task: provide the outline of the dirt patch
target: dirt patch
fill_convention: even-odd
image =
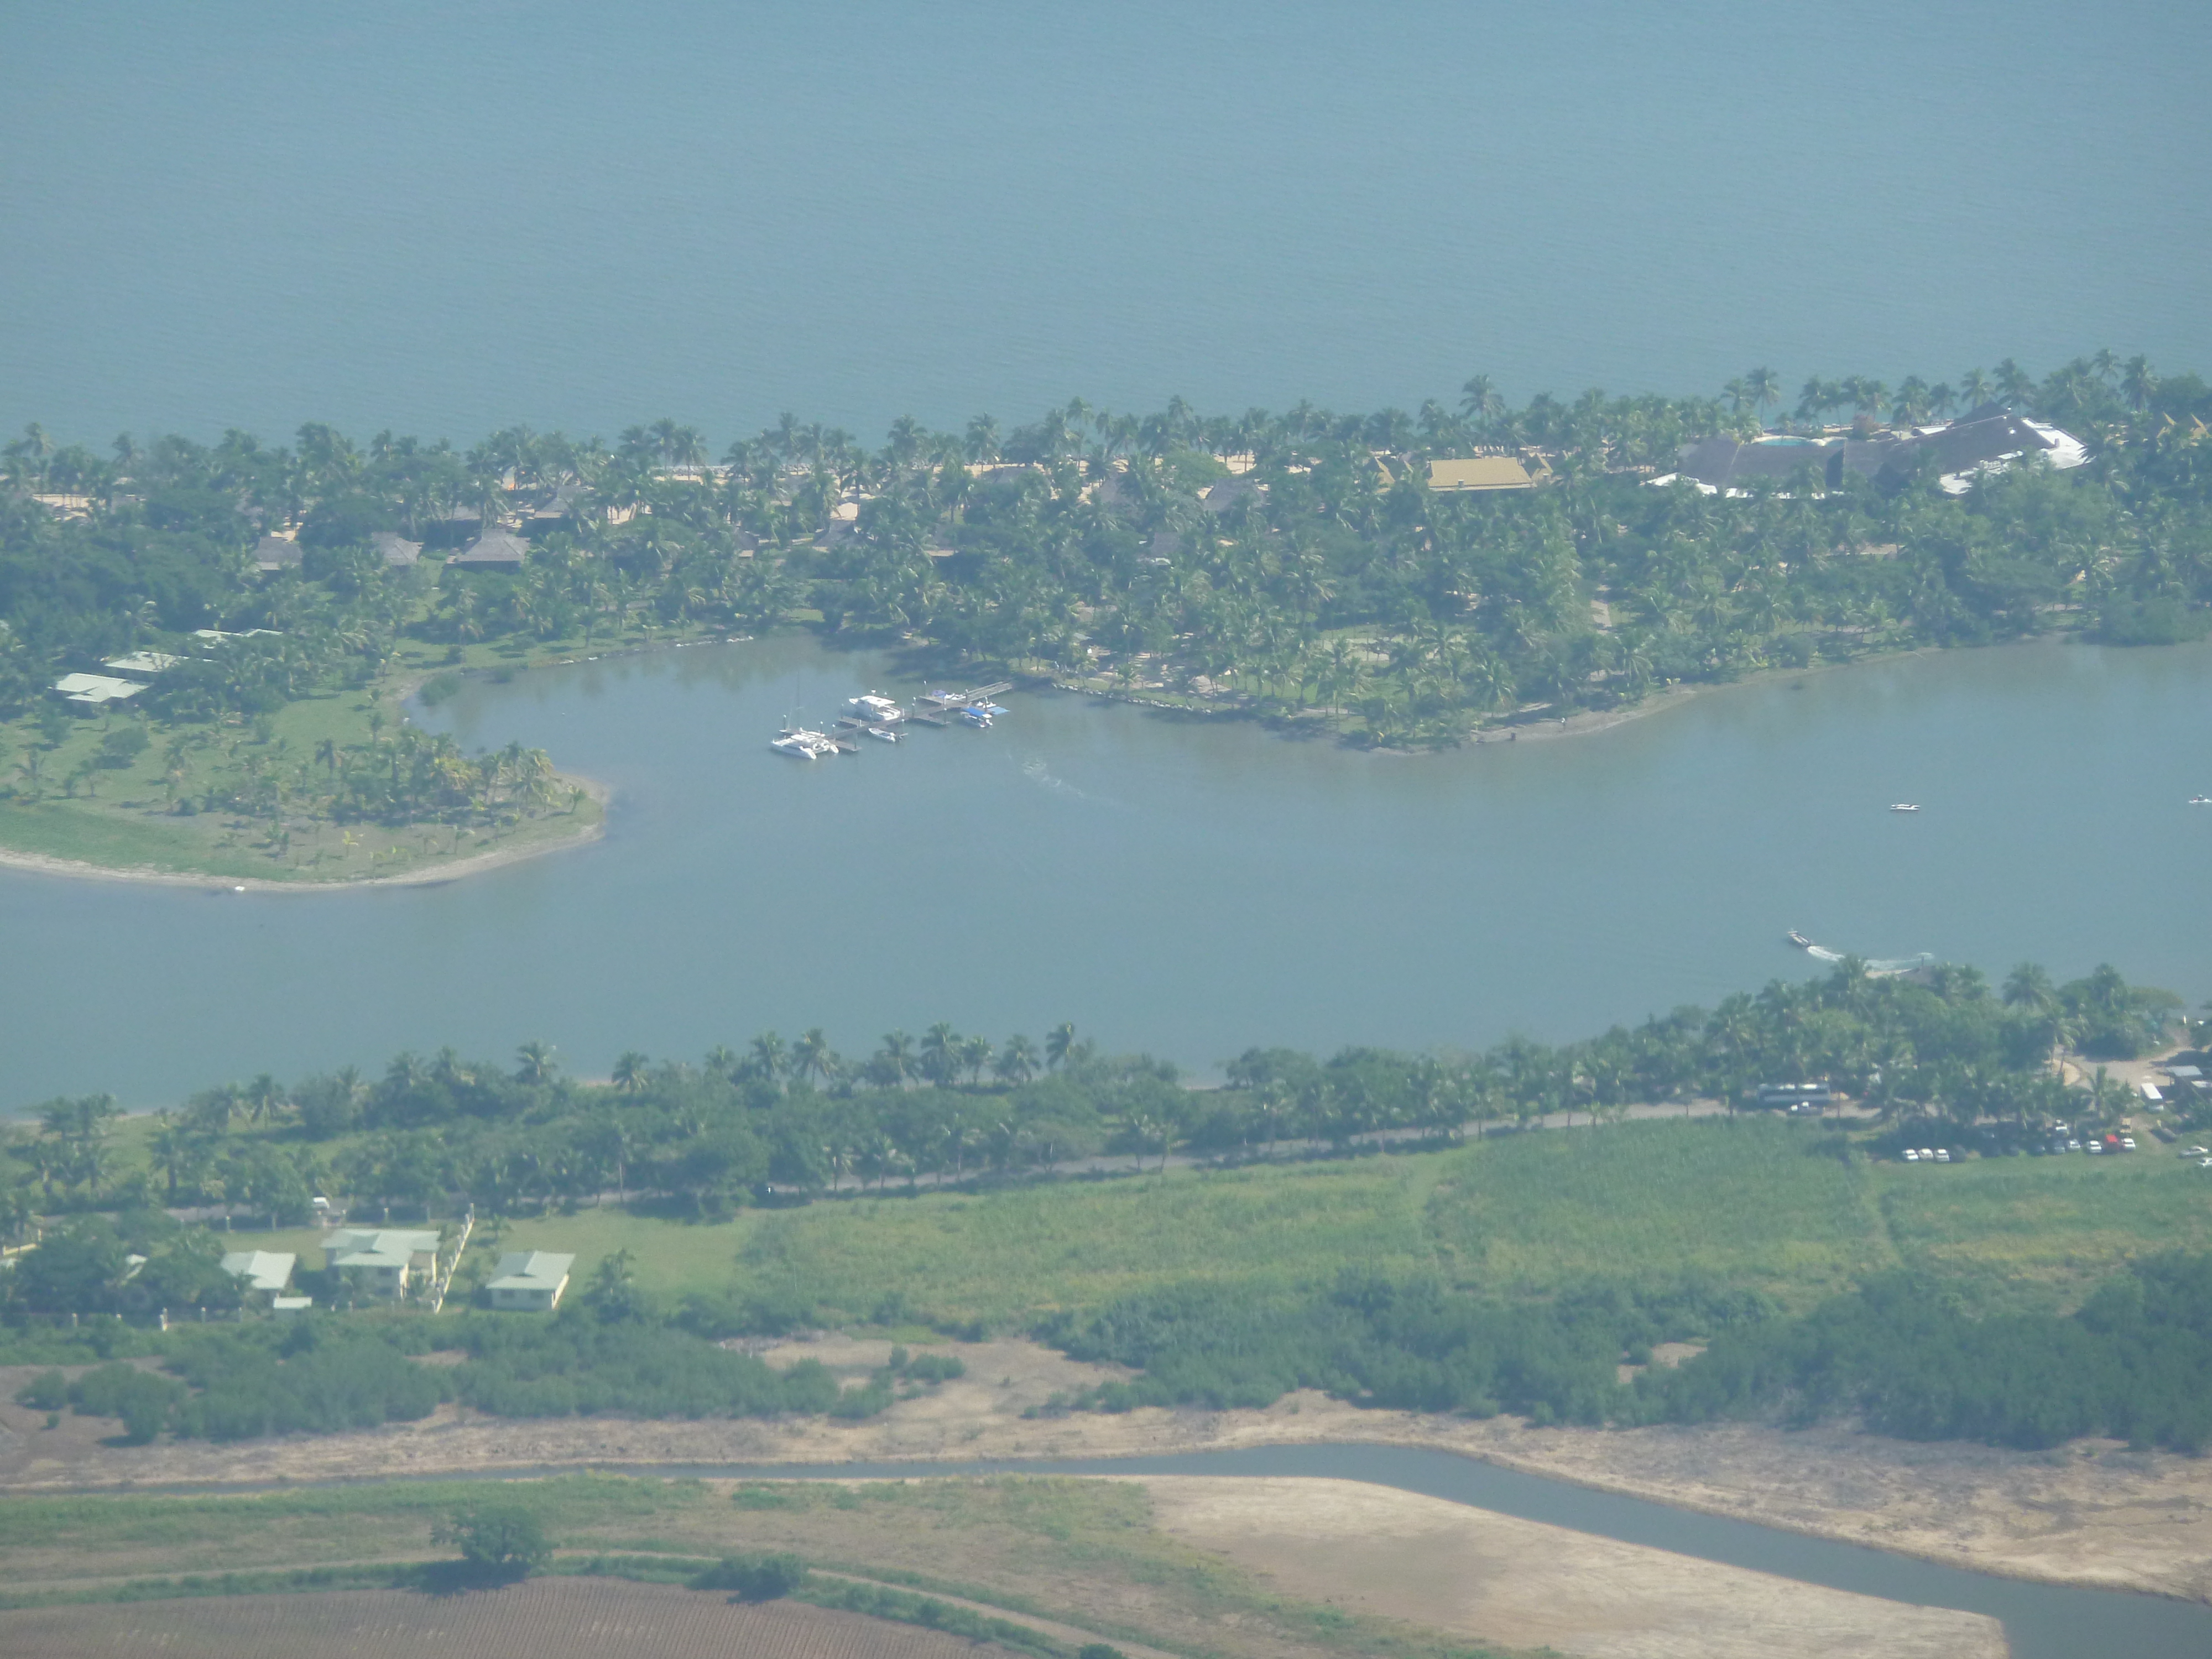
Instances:
[[[1902,1605],[1574,1532],[1387,1488],[1323,1479],[1147,1478],[1157,1523],[1170,1534],[1263,1576],[1285,1594],[1489,1641],[1548,1647],[1587,1659],[1822,1659],[1837,1653],[1878,1653],[1901,1659],[2002,1659],[2008,1650],[1998,1621],[1972,1613]]]
[[[389,1590],[214,1598],[0,1612],[0,1651],[58,1659],[106,1659],[118,1653],[159,1650],[168,1659],[376,1659],[398,1650],[431,1659],[580,1659],[618,1653],[629,1659],[697,1659],[709,1654],[738,1659],[961,1659],[961,1656],[1008,1651],[951,1636],[788,1601],[735,1606],[724,1595],[609,1580],[543,1579],[509,1588],[450,1597]]]

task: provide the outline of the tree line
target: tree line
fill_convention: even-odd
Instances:
[[[1146,1055],[1108,1055],[1062,1024],[1041,1046],[1019,1035],[999,1043],[936,1024],[920,1039],[893,1031],[866,1055],[841,1056],[818,1028],[789,1042],[773,1030],[689,1063],[625,1053],[605,1084],[568,1077],[548,1044],[526,1043],[511,1064],[403,1053],[373,1079],[351,1066],[281,1085],[272,1075],[204,1091],[155,1118],[139,1164],[118,1155],[116,1103],[102,1096],[56,1098],[8,1137],[0,1223],[76,1210],[222,1207],[300,1224],[319,1190],[354,1203],[518,1212],[613,1198],[699,1215],[836,1192],[1042,1177],[1103,1152],[1133,1159],[1275,1156],[1287,1150],[1349,1152],[1386,1135],[1444,1139],[1562,1116],[1615,1117],[1632,1104],[1713,1100],[1750,1109],[1760,1084],[1822,1081],[1873,1110],[1891,1135],[1916,1144],[2026,1144],[2045,1124],[2105,1125],[2130,1108],[2128,1091],[2099,1071],[2080,1084],[2063,1082],[2051,1062],[2062,1051],[2117,1060],[2142,1053],[2179,1030],[2179,998],[2128,981],[2109,964],[2063,984],[2026,963],[1993,988],[1973,969],[1941,965],[1922,976],[1876,977],[1850,959],[1822,976],[1670,1012],[1559,1046],[1514,1036],[1480,1052],[1407,1054],[1355,1045],[1324,1060],[1285,1048],[1250,1048],[1226,1064],[1222,1088],[1187,1088],[1173,1064]]]

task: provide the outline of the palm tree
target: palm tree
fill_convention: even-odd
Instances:
[[[771,1029],[755,1036],[750,1045],[751,1066],[759,1076],[771,1084],[780,1083],[788,1069],[788,1056],[783,1039]]]
[[[1048,1031],[1044,1051],[1048,1069],[1057,1069],[1066,1061],[1076,1043],[1076,1030],[1072,1023],[1063,1022]]]
[[[1036,1071],[1036,1055],[1034,1047],[1025,1036],[1017,1034],[1010,1038],[993,1063],[994,1074],[1002,1080],[1018,1085],[1029,1080]]]
[[[643,1087],[647,1079],[650,1062],[648,1057],[640,1051],[629,1050],[622,1054],[616,1061],[611,1075],[612,1083],[624,1093],[633,1095]]]
[[[884,1036],[874,1062],[882,1073],[891,1080],[891,1086],[902,1086],[914,1073],[915,1065],[914,1039],[902,1030],[896,1030]]]
[[[1978,407],[1990,400],[1994,388],[1987,374],[1979,367],[1969,370],[1960,378],[1960,397],[1969,409]]]
[[[2146,356],[2138,355],[2129,358],[2122,367],[2121,389],[2131,407],[2140,413],[2146,410],[2158,389],[2158,380]]]
[[[824,1082],[828,1080],[833,1063],[833,1052],[822,1028],[809,1028],[798,1040],[792,1049],[791,1061],[795,1075],[803,1081],[811,1078]]]
[[[1747,372],[1743,383],[1754,410],[1759,413],[1763,424],[1765,410],[1780,402],[1783,394],[1780,379],[1770,368],[1759,367]]]
[[[921,1046],[921,1069],[928,1080],[943,1086],[955,1080],[959,1065],[960,1038],[950,1023],[940,1021],[932,1025],[925,1035]]]

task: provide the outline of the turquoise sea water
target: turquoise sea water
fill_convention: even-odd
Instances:
[[[35,418],[68,439],[242,427],[275,441],[307,417],[471,441],[510,421],[599,434],[666,414],[701,425],[718,444],[793,410],[874,440],[902,411],[945,427],[985,409],[1007,422],[1069,397],[1150,410],[1178,392],[1204,408],[1414,405],[1486,370],[1508,393],[1708,390],[1758,362],[1784,374],[1948,375],[2012,355],[2035,371],[2100,346],[2211,371],[2210,12],[2189,5],[1395,4],[890,5],[382,3],[343,8],[216,0],[173,6],[9,7],[0,33],[0,428]]]

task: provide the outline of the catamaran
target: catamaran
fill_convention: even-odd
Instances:
[[[834,739],[825,734],[804,728],[788,728],[771,741],[770,747],[776,751],[797,758],[811,761],[837,753],[837,745]]]

